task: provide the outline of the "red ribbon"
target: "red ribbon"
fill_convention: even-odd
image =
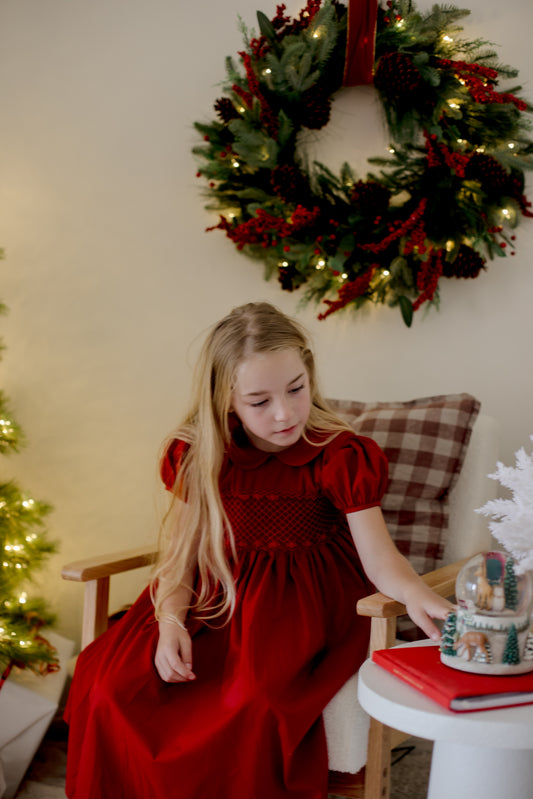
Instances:
[[[343,85],[350,86],[371,84],[373,80],[373,71],[377,14],[377,0],[349,0],[348,9],[348,19],[346,52]]]

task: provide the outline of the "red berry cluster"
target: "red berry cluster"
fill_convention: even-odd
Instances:
[[[405,256],[409,255],[415,250],[420,255],[424,255],[428,249],[425,243],[426,239],[426,233],[424,219],[420,218],[407,239],[403,248],[403,255]]]
[[[321,0],[308,0],[306,6],[301,10],[298,18],[293,20],[289,15],[285,14],[286,8],[285,4],[278,5],[276,8],[276,14],[271,21],[273,27],[277,33],[277,38],[280,39],[290,35],[296,35],[307,28],[314,17],[320,8]],[[257,60],[264,58],[271,48],[270,44],[265,36],[261,36],[258,38],[253,38],[250,42],[250,49]]]
[[[433,299],[437,286],[443,270],[443,257],[444,253],[442,249],[431,252],[430,257],[424,262],[422,262],[421,267],[417,276],[417,288],[421,293],[413,304],[413,311],[416,311],[425,302]]]
[[[284,4],[277,6],[277,11],[276,15],[272,21],[273,26],[283,38],[288,35],[296,35],[307,28],[316,14],[319,10],[321,5],[321,0],[308,0],[307,4],[300,12],[298,18],[293,20],[290,16],[285,15],[286,5]]]
[[[438,143],[436,134],[429,135],[425,132],[423,133],[426,139],[427,159],[429,168],[441,166],[443,162],[450,169],[460,178],[464,178],[466,168],[470,160],[470,156],[460,153],[451,151],[445,144]]]
[[[338,300],[324,300],[324,303],[329,306],[328,310],[322,313],[318,317],[319,320],[324,320],[331,314],[344,307],[350,302],[358,297],[363,295],[367,290],[376,268],[378,264],[373,264],[367,271],[353,280],[346,283],[338,290]]]
[[[362,249],[369,251],[375,254],[386,250],[391,243],[405,235],[416,227],[423,216],[427,203],[427,198],[422,198],[418,206],[404,222],[399,221],[389,224],[389,235],[384,238],[381,242],[365,244],[361,245]]]
[[[254,71],[251,56],[247,53],[244,51],[239,52],[245,66],[250,93],[258,99],[261,107],[261,121],[272,138],[277,139],[278,131],[278,121],[264,96],[261,91],[259,81]],[[251,105],[251,103],[246,104]]]
[[[393,20],[399,22],[402,18],[400,14],[393,14],[393,4],[392,0],[388,0],[386,4],[390,10],[388,15],[384,16],[384,22],[389,25]]]
[[[298,205],[292,214],[290,222],[291,226],[289,232],[302,229],[303,228],[312,226],[317,220],[320,215],[320,210],[318,207],[314,207],[312,211],[308,210],[303,205]]]
[[[253,102],[253,94],[236,84],[232,84],[232,89],[241,99],[246,106],[251,109]]]
[[[515,96],[509,93],[501,93],[494,90],[491,85],[496,83],[498,76],[498,71],[479,64],[447,59],[437,59],[437,66],[444,69],[452,69],[465,85],[474,101],[481,104],[488,104],[493,103],[506,104],[513,103],[518,110],[523,111],[527,110],[527,104]]]
[[[521,195],[516,198],[521,210],[522,215],[529,218],[533,218],[533,213],[529,210],[532,206],[532,202],[528,201],[525,195]]]
[[[279,238],[285,238],[306,227],[312,226],[320,214],[319,208],[315,208],[311,211],[299,205],[292,214],[289,221],[271,214],[260,208],[256,211],[256,216],[237,225],[233,225],[231,221],[222,216],[218,225],[208,228],[208,230],[220,229],[225,231],[227,237],[233,241],[239,250],[243,249],[245,245],[250,244],[255,245],[259,244],[263,247],[277,246]]]

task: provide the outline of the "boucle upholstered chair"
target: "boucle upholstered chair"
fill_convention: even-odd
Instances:
[[[346,418],[358,433],[371,436],[382,446],[389,459],[390,473],[389,488],[383,500],[383,511],[393,538],[426,582],[442,596],[452,596],[458,571],[465,559],[492,546],[486,520],[473,512],[495,494],[494,482],[486,478],[494,469],[498,455],[498,429],[494,418],[479,414],[479,404],[471,395],[459,394],[395,403],[364,403],[330,400],[336,410]],[[357,703],[357,675],[353,676],[324,710],[330,767],[330,791],[344,796],[371,799],[385,799],[389,794],[390,768],[390,750],[406,737],[369,718]],[[149,565],[157,555],[153,545],[97,557],[69,564],[62,571],[63,578],[86,583],[81,645],[82,649],[107,628],[110,576]],[[404,606],[380,594],[375,594],[358,602],[358,613],[372,617],[370,650],[393,646],[397,638],[397,619],[405,614]]]

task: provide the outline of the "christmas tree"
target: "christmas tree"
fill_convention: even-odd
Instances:
[[[13,481],[0,482],[0,688],[13,666],[24,668],[28,667],[37,672],[45,672],[57,668],[56,652],[40,634],[41,627],[54,621],[52,615],[47,609],[44,600],[33,595],[32,586],[35,571],[41,567],[45,558],[55,551],[55,545],[48,540],[43,518],[52,510],[49,504],[32,498]],[[23,443],[23,432],[11,415],[5,395],[0,391],[0,455],[6,455],[18,451]],[[0,304],[0,312],[5,312],[5,306]]]
[[[515,610],[518,606],[518,589],[514,566],[514,560],[511,558],[507,558],[505,565],[504,590],[505,596],[505,607],[511,610]]]
[[[457,616],[454,611],[450,611],[447,616],[442,629],[441,648],[441,653],[452,656],[456,656],[457,653],[455,649]]]
[[[520,663],[519,644],[516,626],[512,624],[509,630],[504,652],[502,662],[507,664],[514,665]]]

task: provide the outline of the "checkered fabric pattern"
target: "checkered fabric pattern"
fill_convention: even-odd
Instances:
[[[433,570],[441,564],[448,526],[448,495],[458,478],[470,439],[472,428],[481,405],[473,396],[464,393],[416,399],[410,401],[367,403],[344,400],[328,399],[328,404],[351,425],[356,433],[371,437],[380,445],[389,460],[389,484],[382,502],[382,508],[389,530],[399,549],[409,560],[419,574]]]

